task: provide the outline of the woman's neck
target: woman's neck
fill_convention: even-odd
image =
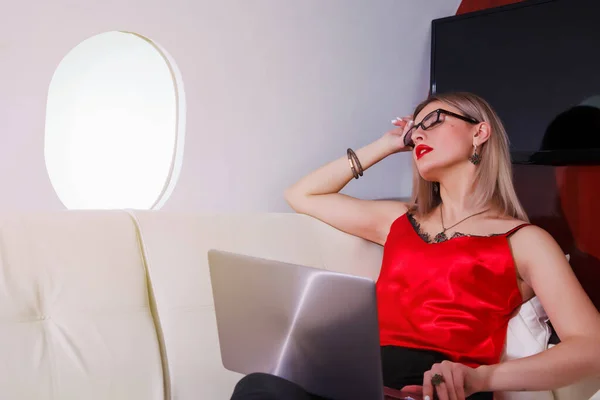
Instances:
[[[488,205],[481,205],[475,197],[474,184],[472,179],[455,179],[457,180],[440,182],[440,192],[441,202],[440,206],[443,210],[444,220],[449,224],[473,214],[484,210],[491,207]]]

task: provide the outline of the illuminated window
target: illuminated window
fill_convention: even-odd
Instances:
[[[68,209],[119,209],[123,208],[144,209],[160,208],[170,195],[176,183],[182,162],[185,126],[185,97],[180,74],[170,56],[155,43],[136,34],[124,32],[107,32],[85,40],[70,51],[57,67],[49,88],[46,115],[45,140],[45,160],[50,180],[60,200]]]

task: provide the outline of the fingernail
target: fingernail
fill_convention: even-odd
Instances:
[[[390,122],[393,124],[394,124],[399,120],[395,119],[394,119]]]
[[[424,398],[424,400],[431,400],[430,396],[426,395]]]

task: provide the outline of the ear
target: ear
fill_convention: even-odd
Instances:
[[[476,127],[476,129],[473,136],[473,144],[479,146],[486,142],[490,138],[491,132],[491,127],[489,123],[485,122],[480,122]]]

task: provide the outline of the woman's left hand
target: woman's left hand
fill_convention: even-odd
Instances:
[[[434,364],[431,369],[424,374],[423,389],[423,398],[433,400],[435,391],[439,400],[464,400],[469,396],[475,393],[482,391],[484,383],[483,377],[478,369],[471,368],[465,365],[448,361],[443,361],[442,363]],[[441,383],[435,386],[432,383],[432,378],[437,374],[442,376]]]

